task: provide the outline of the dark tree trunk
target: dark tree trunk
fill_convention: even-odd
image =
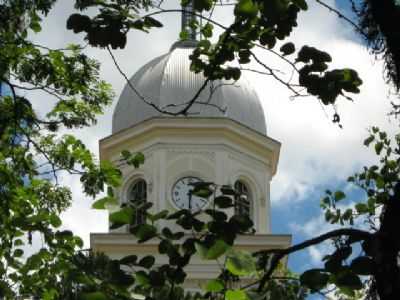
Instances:
[[[400,9],[400,5],[396,3],[396,0],[369,0],[372,16],[374,20],[379,26],[379,28],[385,39],[386,45],[386,51],[385,55],[386,69],[387,76],[391,78],[397,89],[400,89],[400,31],[399,27]]]
[[[397,183],[394,195],[390,199],[384,209],[381,220],[381,226],[377,234],[374,243],[374,259],[376,264],[375,269],[374,276],[377,292],[381,300],[400,300],[400,270],[398,260],[398,256],[400,249],[400,183]]]

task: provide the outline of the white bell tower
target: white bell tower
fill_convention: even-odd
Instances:
[[[179,41],[173,45],[168,53],[154,59],[139,69],[130,80],[137,93],[128,84],[124,88],[114,112],[112,135],[100,141],[100,160],[119,161],[121,151],[142,152],[145,156],[145,163],[137,169],[130,166],[122,166],[123,183],[117,194],[121,203],[137,197],[144,198],[154,204],[151,209],[154,213],[165,209],[172,211],[182,208],[189,208],[185,196],[188,182],[200,180],[213,182],[219,185],[230,185],[246,196],[229,214],[248,214],[255,224],[256,234],[240,236],[236,243],[236,247],[252,251],[271,248],[281,248],[289,246],[291,242],[291,235],[275,235],[271,233],[270,222],[270,183],[277,170],[280,147],[280,143],[267,135],[265,118],[261,102],[250,84],[243,78],[234,83],[216,82],[208,85],[202,92],[187,116],[171,116],[161,114],[143,101],[143,97],[161,108],[178,109],[194,95],[203,84],[205,79],[202,75],[190,72],[190,62],[189,57],[195,45],[195,33],[192,32],[190,41]],[[120,258],[129,254],[144,255],[155,255],[158,263],[166,263],[167,259],[158,254],[157,241],[138,244],[125,228],[107,233],[91,235],[91,247],[96,251],[104,252],[114,258]],[[196,257],[187,268],[188,276],[184,284],[190,288],[197,288],[202,281],[218,275],[218,267],[214,261],[204,261]],[[209,204],[200,200],[191,202],[195,209],[205,208]],[[182,27],[187,25],[187,14],[183,14]]]

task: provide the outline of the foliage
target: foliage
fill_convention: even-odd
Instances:
[[[60,214],[71,205],[71,193],[69,189],[58,184],[57,175],[63,172],[80,175],[84,191],[87,195],[94,196],[104,189],[105,185],[114,186],[118,184],[119,172],[107,164],[98,165],[84,144],[72,135],[60,135],[59,128],[78,128],[96,122],[96,117],[111,100],[112,94],[109,85],[99,79],[99,64],[82,53],[80,46],[71,45],[66,49],[52,49],[29,42],[27,30],[40,31],[41,15],[46,15],[54,5],[55,1],[44,1],[2,1],[0,5],[0,41],[1,45],[0,58],[0,81],[9,85],[11,91],[11,95],[1,95],[0,106],[0,252],[0,297],[13,300],[18,296],[33,295],[46,299],[60,299],[64,286],[62,278],[75,267],[71,260],[76,250],[82,247],[82,240],[68,231],[60,229],[61,223]],[[40,90],[50,94],[54,102],[47,115],[43,117],[34,112],[32,100],[19,91]],[[38,250],[30,250],[33,239],[41,238],[42,242]]]
[[[8,299],[33,296],[43,299],[149,299],[261,299],[270,298],[303,299],[306,295],[303,285],[317,292],[329,284],[336,285],[342,293],[353,296],[365,286],[366,278],[372,279],[369,295],[379,294],[382,299],[398,299],[400,286],[397,259],[400,247],[396,233],[400,191],[399,178],[400,138],[393,148],[386,134],[374,127],[365,144],[374,143],[376,153],[381,156],[380,165],[367,168],[349,180],[367,192],[367,201],[358,203],[351,209],[342,211],[337,204],[346,198],[343,192],[328,192],[322,203],[328,222],[353,225],[356,220],[365,219],[370,226],[368,231],[352,228],[339,229],[286,249],[275,249],[252,253],[234,250],[234,242],[238,235],[252,233],[252,221],[243,216],[228,216],[223,210],[232,207],[231,197],[236,192],[228,186],[217,187],[211,183],[198,187],[198,193],[209,190],[216,207],[204,211],[208,221],[199,218],[199,213],[188,211],[147,213],[146,223],[129,227],[140,243],[158,238],[160,253],[168,256],[169,264],[156,265],[152,256],[138,258],[134,254],[117,261],[101,255],[78,251],[82,246],[81,239],[62,229],[60,215],[71,203],[71,191],[58,183],[58,175],[66,172],[79,176],[85,194],[94,197],[106,190],[106,196],[95,202],[94,207],[100,208],[117,203],[112,189],[120,184],[120,172],[107,162],[99,164],[81,141],[69,134],[61,135],[61,131],[89,126],[110,102],[113,95],[109,85],[99,79],[99,64],[84,53],[81,45],[70,45],[63,49],[53,49],[31,42],[28,33],[40,32],[42,20],[54,6],[56,0],[5,0],[0,3],[0,81],[9,85],[12,95],[1,95],[0,112],[0,297]],[[280,82],[297,97],[313,95],[326,105],[335,104],[338,97],[358,93],[362,81],[353,69],[329,69],[331,58],[328,53],[307,45],[295,45],[289,40],[300,12],[307,10],[307,2],[303,0],[278,0],[272,1],[240,0],[234,3],[234,22],[227,27],[209,18],[203,25],[195,21],[191,26],[203,34],[192,55],[192,71],[205,74],[207,80],[223,79],[238,80],[242,69],[226,64],[236,58],[244,66],[254,59],[264,72]],[[147,0],[122,1],[94,0],[75,0],[75,10],[66,21],[67,28],[83,34],[90,45],[107,49],[125,48],[127,33],[131,30],[147,31],[163,25],[154,17],[160,13],[177,12],[164,10]],[[333,240],[335,251],[324,258],[324,268],[307,270],[298,279],[292,274],[278,270],[280,260],[285,256],[326,240]],[[202,294],[186,294],[182,287],[186,274],[184,269],[193,255],[222,262],[221,275],[207,283]],[[365,27],[383,32],[370,31],[373,38],[384,36],[387,49],[388,75],[397,83],[397,45],[390,30],[383,26],[381,13],[372,24],[369,17],[364,18]],[[271,67],[256,56],[255,47],[276,55],[294,69],[296,82],[282,79]],[[113,228],[135,224],[135,210],[148,211],[151,205],[143,203],[136,207],[128,204],[110,216]],[[33,101],[25,91],[39,91],[48,94],[53,101],[47,114],[43,117],[35,112]],[[195,0],[193,4],[195,15],[212,11],[219,1]],[[123,152],[121,162],[137,167],[145,160],[142,155]],[[177,232],[155,226],[160,219],[174,222],[183,229]],[[36,235],[42,238],[41,248],[33,253],[26,252]],[[361,12],[361,18],[376,11],[375,1],[369,1]],[[211,43],[216,25],[224,29],[215,44]],[[177,114],[186,114],[194,98]],[[354,245],[360,245],[362,251],[357,257]],[[250,282],[242,287],[239,279]],[[339,123],[340,117],[335,114],[334,121]],[[214,197],[217,188],[221,195]],[[189,1],[182,1],[185,7]]]
[[[235,206],[231,196],[238,193],[229,186],[219,187],[212,183],[199,182],[194,184],[193,194],[207,196],[212,202],[211,208],[195,212],[185,209],[171,213],[164,211],[152,215],[149,211],[153,203],[142,203],[130,202],[126,204],[122,204],[120,209],[110,215],[111,227],[116,228],[128,225],[129,230],[137,239],[139,243],[144,243],[150,240],[157,240],[159,253],[167,257],[167,263],[161,264],[156,264],[155,257],[150,255],[142,257],[130,255],[112,262],[122,266],[127,270],[125,274],[133,284],[131,288],[134,294],[133,298],[141,296],[146,299],[228,299],[232,300],[263,299],[275,299],[279,297],[283,299],[304,299],[307,294],[306,290],[300,286],[298,277],[281,268],[275,272],[276,276],[270,280],[267,286],[260,290],[256,288],[263,273],[263,265],[257,255],[246,251],[234,249],[235,241],[239,234],[253,234],[253,224],[249,217],[234,215],[230,216],[223,210]],[[205,284],[203,292],[192,294],[185,292],[182,287],[187,275],[185,268],[195,255],[204,260],[216,260],[221,267],[220,274],[217,278],[211,279]],[[146,211],[146,223],[137,225],[135,218],[135,210]],[[171,229],[171,223],[165,227],[160,226],[162,220],[172,222],[179,228],[175,233]],[[97,289],[96,294],[105,298],[110,297],[103,291]],[[124,156],[129,159],[138,156],[125,152]],[[215,197],[215,189],[219,189],[220,195]],[[98,206],[99,201],[93,205]]]
[[[321,200],[321,205],[325,212],[326,221],[335,224],[348,225],[352,226],[355,224],[368,231],[363,233],[359,232],[337,236],[332,240],[335,248],[334,252],[324,257],[324,267],[320,269],[309,270],[300,277],[301,282],[313,290],[320,290],[328,284],[335,284],[345,295],[354,296],[356,291],[362,289],[367,277],[371,278],[372,282],[368,284],[370,288],[369,295],[373,300],[376,293],[383,299],[395,299],[399,294],[399,268],[397,257],[400,250],[397,231],[395,230],[400,207],[398,201],[400,194],[400,136],[396,136],[394,145],[385,132],[381,131],[376,127],[372,127],[371,134],[363,143],[367,146],[373,145],[376,153],[380,158],[379,164],[368,167],[364,167],[363,171],[348,178],[348,182],[363,190],[367,199],[352,204],[349,208],[343,209],[343,203],[346,199],[346,195],[341,191],[332,192],[328,190],[325,197]]]
[[[246,0],[234,1],[234,20],[232,25],[226,26],[201,14],[211,13],[220,2],[215,0],[199,0],[191,1],[185,0],[180,3],[185,7],[192,2],[193,6],[192,14],[204,19],[204,24],[195,19],[190,23],[190,29],[201,33],[201,38],[191,56],[191,70],[197,73],[202,73],[207,78],[206,82],[216,80],[238,80],[241,75],[241,70],[253,59],[262,70],[252,70],[271,76],[290,90],[294,97],[315,96],[325,105],[333,105],[340,96],[350,100],[349,94],[359,93],[359,86],[363,83],[356,71],[348,68],[340,69],[329,69],[331,58],[328,53],[307,45],[295,45],[289,40],[293,30],[297,25],[297,18],[299,13],[308,9],[306,0],[274,1]],[[112,1],[77,1],[75,7],[80,10],[81,14],[72,14],[68,19],[67,28],[77,33],[84,32],[86,40],[93,46],[107,48],[111,52],[110,48],[125,48],[127,33],[132,30],[139,30],[148,32],[152,27],[162,27],[161,23],[154,18],[159,14],[174,13],[181,11],[177,9],[165,9],[150,2],[144,1],[129,1],[117,4]],[[293,73],[297,75],[290,79],[284,78],[269,65],[258,58],[255,49],[262,49],[279,57],[281,61],[293,69]],[[165,114],[187,114],[189,109],[196,101],[197,95],[178,111],[162,108],[152,105],[156,109]],[[215,26],[223,29],[223,33],[218,37],[216,43],[212,43]],[[98,9],[98,14],[82,14],[86,9]],[[187,40],[190,35],[185,28],[180,37]],[[228,64],[236,58],[241,66],[235,67]],[[138,96],[148,103],[153,103],[152,99],[148,99],[143,95]],[[339,114],[335,113],[333,121],[340,122]],[[140,94],[133,86],[135,94]],[[199,89],[205,89],[206,84]]]

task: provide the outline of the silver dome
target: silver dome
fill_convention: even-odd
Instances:
[[[195,74],[190,71],[190,63],[189,56],[193,50],[192,45],[177,44],[171,48],[170,52],[154,59],[142,67],[130,80],[133,87],[147,100],[162,108],[167,108],[171,111],[184,108],[183,104],[192,98],[204,82],[204,77],[200,74]],[[188,116],[177,116],[182,118],[201,117],[228,118],[248,127],[266,136],[266,127],[263,109],[257,94],[242,75],[240,80],[234,83],[228,83],[214,82],[204,89],[196,101],[200,103],[208,103],[212,105],[197,104],[191,107]],[[133,126],[151,118],[164,116],[144,102],[127,83],[114,110],[112,132],[114,133]]]

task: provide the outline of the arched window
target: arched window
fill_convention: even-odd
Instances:
[[[251,218],[252,218],[251,213],[252,202],[250,190],[249,189],[245,183],[239,180],[235,182],[234,186],[235,190],[238,194],[235,198],[235,214],[238,215],[245,215]]]
[[[133,184],[130,190],[129,197],[128,201],[129,201],[132,206],[136,208],[142,204],[147,201],[147,185],[145,180],[143,179],[137,179]],[[135,212],[135,223],[132,225],[137,225],[145,223],[145,212],[144,210],[136,209]]]

